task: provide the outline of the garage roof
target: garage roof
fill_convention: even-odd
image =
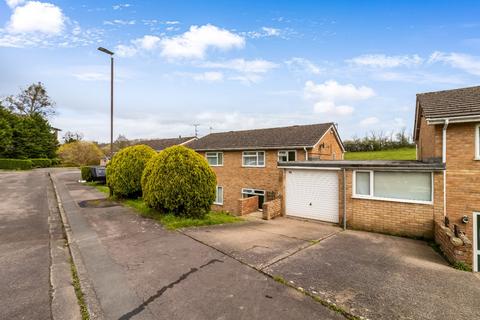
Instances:
[[[320,168],[358,169],[373,170],[377,169],[382,170],[395,170],[416,171],[414,170],[423,171],[441,171],[445,169],[443,163],[428,163],[417,161],[396,161],[374,160],[365,161],[357,160],[359,161],[339,160],[321,160],[317,161],[306,161],[284,162],[279,162],[277,167],[286,168],[315,168],[322,169]]]

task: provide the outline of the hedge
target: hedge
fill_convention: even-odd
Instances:
[[[147,206],[154,208],[164,213],[172,213],[178,216],[183,216],[197,218],[203,218],[210,211],[210,207],[213,203],[215,199],[216,189],[216,176],[204,157],[192,150],[183,146],[173,146],[162,151],[150,160],[146,167],[142,177],[142,183],[143,199]]]
[[[156,154],[155,150],[148,146],[144,145],[137,145],[124,148],[116,153],[108,164],[106,170],[107,185],[110,189],[111,195],[122,198],[136,198],[142,195],[141,180],[144,169],[148,161]]]
[[[29,159],[32,161],[33,167],[38,168],[44,168],[52,166],[52,160],[47,158],[35,158],[33,159]]]
[[[83,166],[79,169],[81,169],[81,179],[86,181],[89,182],[94,181],[91,169],[91,167],[87,166]]]
[[[0,159],[0,169],[21,170],[25,170],[32,169],[34,163],[30,160],[20,159]]]

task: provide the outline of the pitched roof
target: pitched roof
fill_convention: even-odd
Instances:
[[[440,118],[466,116],[476,116],[480,115],[480,86],[474,86],[476,87],[471,87],[449,90],[417,94],[417,102],[423,111],[423,115],[428,119],[433,118]]]
[[[195,139],[195,137],[179,137],[179,138],[157,139],[141,140],[137,140],[133,141],[132,145],[138,145],[142,144],[147,145],[151,147],[157,151],[159,151],[172,146],[177,145],[182,145],[186,144],[190,141]]]
[[[214,133],[210,134],[188,144],[188,146],[193,149],[198,151],[217,150],[226,150],[267,149],[277,149],[298,147],[313,147],[328,130],[331,127],[335,128],[334,123],[322,123],[324,124],[301,125],[274,128],[260,129]]]

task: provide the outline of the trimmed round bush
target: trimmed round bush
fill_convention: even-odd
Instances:
[[[146,205],[163,213],[173,213],[173,215],[197,218],[202,218],[210,211],[210,207],[215,200],[216,186],[216,176],[204,157],[192,150],[183,146],[173,146],[162,151],[150,160],[146,167],[142,177],[142,183],[143,199]]]
[[[134,198],[142,195],[141,182],[142,174],[147,163],[156,153],[151,147],[144,145],[137,145],[135,146],[127,147],[116,153],[108,164],[106,170],[107,186],[109,186],[111,194],[121,198]]]
[[[81,179],[86,181],[89,182],[93,181],[94,179],[92,173],[91,167],[89,166],[83,166],[80,168],[81,172]]]

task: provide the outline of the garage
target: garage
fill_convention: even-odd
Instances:
[[[319,170],[297,169],[287,169],[285,172],[285,209],[286,215],[291,216],[318,220],[335,223],[339,223],[339,200],[338,177],[337,170]]]

